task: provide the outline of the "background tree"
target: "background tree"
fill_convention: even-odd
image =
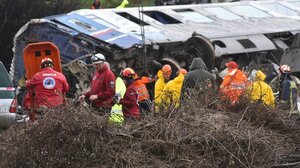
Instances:
[[[67,13],[74,10],[86,8],[89,9],[94,0],[82,0],[78,1],[74,0],[0,0],[0,52],[1,50],[0,61],[3,62],[7,69],[9,68],[13,54],[12,50],[13,44],[13,39],[15,35],[21,27],[27,23],[30,19],[39,18],[52,15],[59,14]],[[122,0],[100,0],[101,4],[103,8],[112,8],[116,7],[121,4]],[[155,0],[129,0],[129,6],[135,6],[143,1],[143,5],[153,5]]]

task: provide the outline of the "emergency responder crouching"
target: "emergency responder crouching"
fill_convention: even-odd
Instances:
[[[129,68],[125,68],[122,72],[122,76],[125,84],[127,88],[125,94],[123,98],[122,99],[120,94],[116,94],[114,97],[113,102],[117,104],[121,104],[122,106],[122,110],[124,117],[126,121],[131,120],[135,120],[140,119],[140,112],[138,102],[138,93],[135,89],[133,84],[135,75],[135,71],[133,69]]]
[[[220,87],[220,91],[222,95],[221,95],[223,99],[228,100],[231,102],[231,105],[235,105],[238,101],[239,102],[240,97],[246,90],[248,84],[248,80],[247,77],[244,72],[239,69],[238,70],[238,65],[235,61],[231,61],[225,64],[228,69],[228,73],[226,74]]]
[[[108,113],[110,112],[112,105],[112,99],[115,94],[115,76],[113,72],[110,69],[107,64],[105,64],[106,59],[104,55],[100,53],[98,53],[91,57],[91,61],[95,69],[95,71],[91,82],[90,91],[87,92],[79,97],[80,101],[86,98],[91,102],[92,107],[93,107],[97,109],[104,113],[102,114]]]

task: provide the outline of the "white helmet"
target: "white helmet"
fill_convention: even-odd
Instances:
[[[283,73],[289,73],[291,70],[290,66],[286,65],[281,65],[280,67],[280,71]]]
[[[99,53],[95,54],[95,55],[91,57],[91,60],[93,64],[101,63],[106,61],[106,59],[104,55],[100,53]]]

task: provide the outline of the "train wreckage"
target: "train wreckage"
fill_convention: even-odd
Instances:
[[[138,7],[119,9],[105,9],[93,10],[87,9],[77,10],[69,13],[31,20],[19,30],[14,39],[14,55],[10,72],[15,83],[25,74],[23,55],[24,48],[31,43],[48,41],[53,43],[59,48],[63,71],[66,75],[71,85],[76,86],[77,90],[71,90],[74,94],[84,90],[88,87],[89,77],[89,55],[100,52],[106,55],[112,69],[116,72],[122,67],[130,66],[140,73],[147,72],[152,73],[153,67],[151,63],[154,60],[164,63],[168,63],[175,67],[181,67],[188,68],[193,58],[202,57],[209,69],[217,68],[220,70],[224,69],[224,64],[229,60],[236,60],[246,72],[254,68],[265,67],[266,71],[271,71],[274,64],[286,63],[290,65],[293,72],[300,72],[300,60],[298,56],[300,44],[299,32],[300,28],[300,0],[276,0],[272,1],[251,1],[227,3],[182,5],[172,6]]]

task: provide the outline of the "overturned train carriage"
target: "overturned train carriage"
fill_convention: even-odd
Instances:
[[[30,43],[48,41],[52,42],[59,48],[64,71],[67,76],[72,76],[73,79],[69,78],[71,85],[76,85],[77,90],[84,90],[87,86],[89,73],[88,68],[90,54],[101,52],[106,56],[116,74],[120,68],[127,66],[132,67],[140,73],[149,72],[154,69],[151,63],[154,60],[171,64],[175,68],[183,67],[188,68],[193,58],[202,57],[209,69],[215,68],[223,69],[225,61],[232,60],[238,61],[245,70],[274,63],[279,64],[281,60],[291,65],[293,70],[300,71],[298,55],[299,41],[297,34],[300,30],[300,0],[275,0],[273,1],[257,1],[211,4],[204,4],[169,6],[161,6],[138,8],[110,9],[90,10],[86,9],[74,11],[66,14],[51,16],[40,19],[33,19],[23,26],[16,35],[14,41],[14,56],[11,68],[11,73],[16,83],[24,74],[23,49]],[[284,55],[284,59],[280,58]]]

